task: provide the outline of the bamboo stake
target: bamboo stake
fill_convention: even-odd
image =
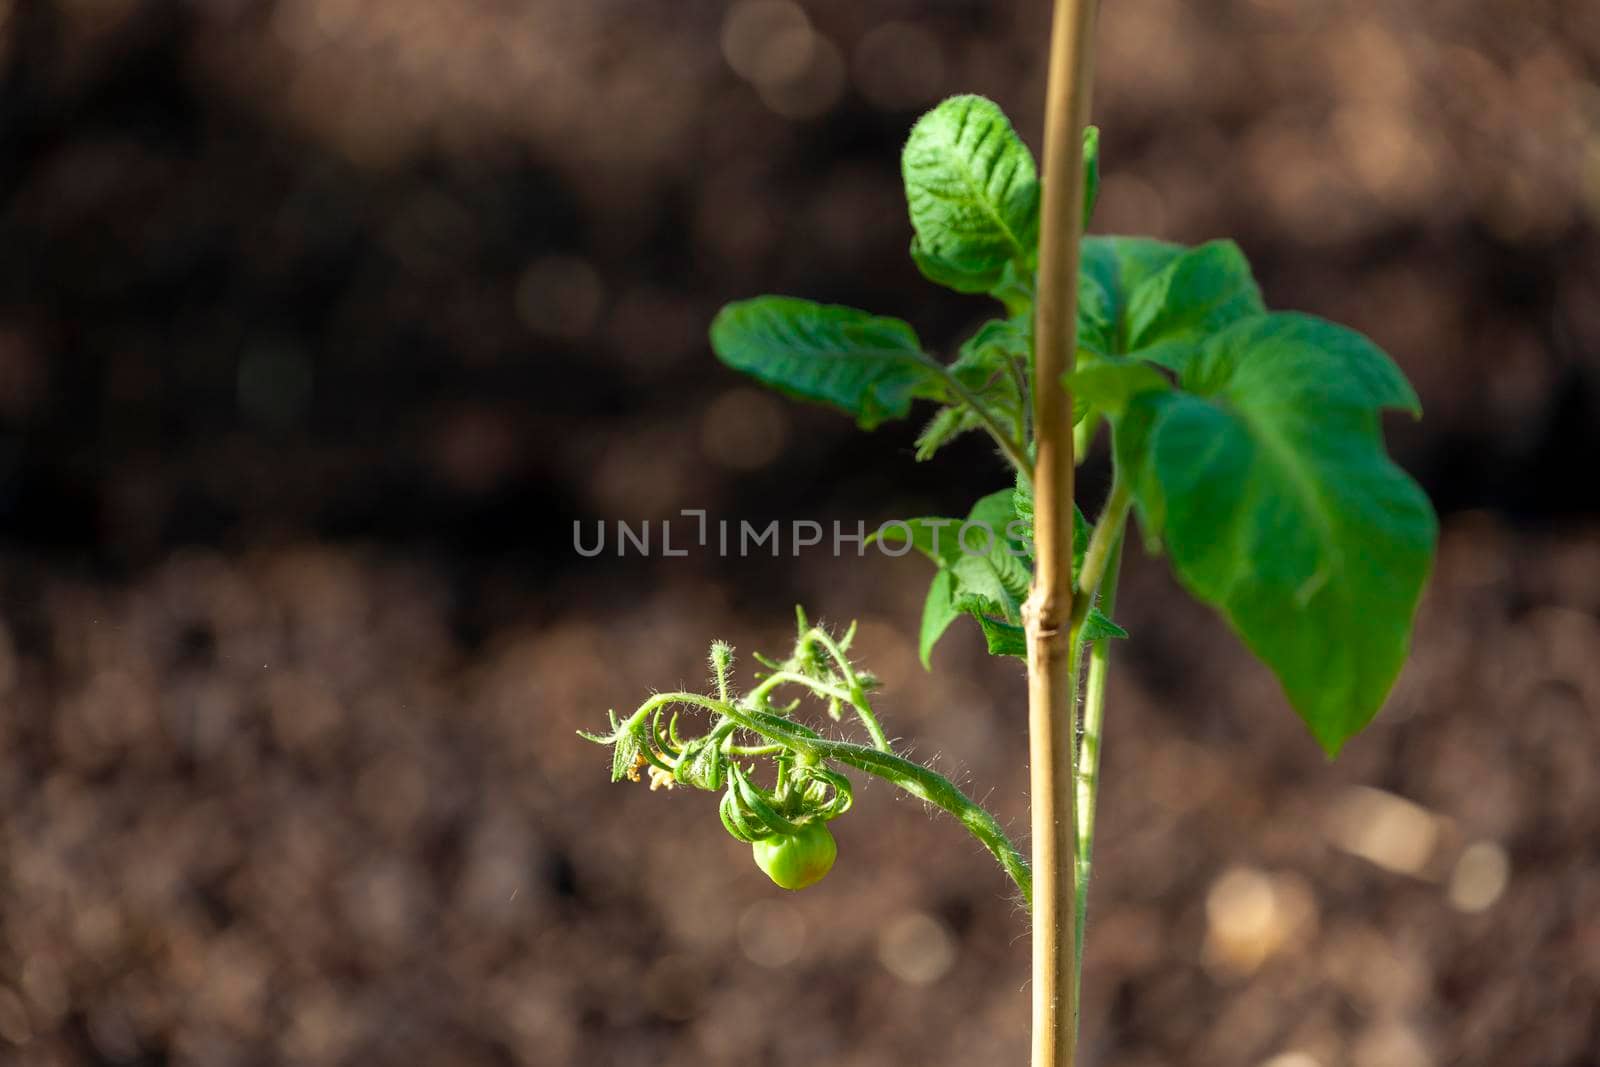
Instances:
[[[1061,379],[1073,366],[1083,185],[1082,132],[1088,120],[1092,70],[1090,61],[1095,13],[1094,0],[1057,0],[1054,11],[1047,91],[1035,336],[1035,546],[1037,567],[1026,615],[1028,642],[1031,813],[1034,882],[1032,1067],[1074,1067],[1079,996],[1076,972],[1076,824],[1075,797],[1077,665],[1070,654],[1074,465],[1071,397],[1061,388]]]

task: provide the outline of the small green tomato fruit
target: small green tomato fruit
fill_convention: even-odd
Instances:
[[[777,835],[754,842],[752,846],[755,862],[779,888],[798,890],[814,884],[823,878],[833,866],[837,853],[836,841],[822,822],[809,822],[792,834]]]

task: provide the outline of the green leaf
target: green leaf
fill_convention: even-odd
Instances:
[[[1175,350],[1181,352],[1235,321],[1266,311],[1246,258],[1234,242],[1223,240],[1210,242],[1182,253],[1134,287],[1128,300],[1124,336],[1125,351],[1156,362],[1170,364]]]
[[[911,252],[920,269],[932,280],[963,292],[985,292],[997,286],[1009,261],[1030,258],[1036,245],[1040,191],[1033,157],[997,104],[980,96],[968,95],[949,98],[924,115],[913,128],[902,155],[902,169],[911,221],[916,235]]]
[[[961,347],[958,357],[950,366],[951,373],[974,392],[986,388],[998,375],[1012,380],[1011,369],[1014,363],[1025,369],[1032,365],[1032,321],[1025,316],[1007,319],[996,319],[985,322]]]
[[[871,429],[886,420],[906,416],[914,398],[947,399],[941,375],[924,354],[914,330],[904,322],[845,307],[779,296],[765,296],[726,305],[711,324],[711,343],[721,362],[797,399],[832,405],[852,415],[863,429]]]
[[[1017,532],[1010,490],[1003,490],[980,499],[965,519],[922,517],[904,520],[913,547],[943,569],[951,571],[951,597],[977,596],[1009,615],[1026,595],[1031,578],[1024,545],[1013,534]],[[870,537],[900,544],[907,540],[905,532],[895,524],[880,529]]]
[[[1109,236],[1088,236],[1082,242],[1079,287],[1079,347],[1102,354],[1119,354],[1125,351],[1127,309],[1133,292],[1146,280],[1159,272],[1185,251],[1182,246],[1146,238]]]
[[[621,731],[614,736],[613,749],[612,782],[637,779],[638,771],[637,766],[643,754],[643,739],[632,731]]]
[[[1073,575],[1073,579],[1075,583],[1080,572],[1081,572],[1092,530],[1082,511],[1074,504]]]
[[[970,614],[979,623],[991,654],[1025,656],[1026,648],[1020,609],[1032,582],[1032,494],[1020,477],[1015,488],[987,495],[976,503],[965,520],[930,518],[905,520],[911,545],[939,566],[925,602],[919,644],[924,667],[929,665],[933,647],[959,614]],[[1123,637],[1127,634],[1094,608],[1086,621],[1085,638]],[[1074,570],[1080,569],[1090,534],[1090,527],[1080,511],[1074,509]],[[907,532],[889,526],[873,536],[904,544]]]
[[[960,519],[937,517],[921,517],[903,520],[904,526],[910,533],[909,542],[914,549],[941,567],[947,566],[959,557],[960,551],[956,543],[956,535],[961,525]],[[898,524],[886,524],[867,538],[868,545],[879,540],[892,543],[905,543],[908,539]]]
[[[973,506],[961,531],[958,557],[951,566],[957,584],[952,588],[956,596],[977,595],[1001,607],[1007,619],[1020,619],[1020,604],[1028,594],[1033,575],[1024,544],[1011,534],[1019,532],[1011,490],[1002,490],[983,497]]]
[[[932,648],[958,614],[970,613],[983,625],[995,618],[1013,625],[1020,621],[1020,608],[1031,583],[1032,573],[1025,542],[1018,537],[1020,523],[1013,504],[1013,490],[1003,490],[980,499],[964,520],[930,517],[905,520],[905,529],[888,525],[870,537],[898,544],[908,542],[940,568],[925,602],[920,644],[924,665],[928,664]]]
[[[950,373],[997,417],[1015,439],[1023,436],[1023,398],[1018,386],[1017,374],[1028,374],[1031,348],[1031,323],[1024,318],[1009,320],[992,320],[986,323],[963,345],[957,358],[949,367]],[[924,462],[957,436],[984,427],[983,421],[969,405],[959,401],[941,409],[927,425],[917,439],[916,459]]]
[[[1175,368],[1201,340],[1232,322],[1265,312],[1260,295],[1243,254],[1232,241],[1216,241],[1191,249],[1141,238],[1086,238],[1079,280],[1077,372],[1072,385],[1075,427],[1087,418],[1116,414],[1134,393],[1168,388],[1158,372],[1120,357]],[[1081,441],[1092,435],[1092,428],[1079,431]]]
[[[1020,561],[1005,555],[1004,549],[997,548],[992,556],[975,556],[963,554],[949,569],[952,579],[952,591],[956,602],[969,612],[985,612],[998,615],[1010,621],[1019,621],[1021,604],[1027,595],[1031,574]],[[1008,561],[1016,567],[1009,574],[996,565],[996,561]],[[1020,588],[1012,579],[1021,578]]]
[[[727,764],[721,750],[721,737],[709,734],[693,739],[687,743],[674,771],[674,778],[677,782],[708,791],[720,791],[725,781]]]
[[[1033,267],[1025,263],[1019,267],[1019,261],[1014,260],[1007,263],[998,282],[986,291],[1003,305],[1007,315],[1031,320],[1036,292],[1036,279]]]
[[[941,567],[936,573],[930,586],[924,606],[919,639],[919,655],[925,669],[931,669],[931,655],[935,645],[949,627],[964,611],[954,603],[951,591],[951,577],[949,571]]]
[[[1244,255],[1232,241],[1213,241],[1192,249],[1151,239],[1120,237],[1088,237],[1083,244],[1079,299],[1080,348],[1097,355],[1134,354],[1161,362],[1161,352],[1184,343],[1192,343],[1238,319],[1265,311]]]
[[[993,655],[1011,656],[1027,659],[1026,630],[1021,626],[993,618],[974,610],[973,615],[979,623],[986,640],[988,651]],[[1089,611],[1083,625],[1082,639],[1086,642],[1112,638],[1128,638],[1127,632],[1110,620],[1097,607]]]
[[[1098,607],[1090,608],[1084,620],[1081,638],[1085,643],[1106,639],[1125,639],[1130,635],[1103,613]]]
[[[1182,391],[1144,392],[1132,398],[1115,434],[1117,452],[1147,534],[1164,536],[1178,578],[1199,599],[1217,607],[1249,647],[1274,671],[1292,704],[1330,756],[1372,719],[1384,701],[1406,657],[1416,606],[1431,565],[1438,528],[1426,494],[1385,454],[1379,417],[1384,408],[1419,412],[1416,396],[1394,364],[1364,336],[1310,316],[1281,313],[1246,319],[1210,338],[1177,364]]]
[[[974,616],[979,623],[985,638],[988,652],[992,655],[1009,656],[1026,659],[1027,654],[1026,633],[1023,627],[991,618],[975,611]]]
[[[1112,296],[1096,276],[1085,269],[1079,272],[1076,315],[1077,329],[1076,335],[1079,354],[1099,355],[1115,353],[1119,347],[1118,329]]]
[[[921,463],[934,457],[940,449],[958,437],[983,427],[982,421],[969,407],[962,405],[942,407],[924,427],[916,439],[914,458]]]
[[[1013,511],[1020,523],[1024,542],[1031,545],[1033,540],[1034,520],[1034,500],[1031,482],[1018,473],[1013,490]]]
[[[1019,475],[1013,493],[1013,510],[1021,524],[1022,542],[1028,549],[1026,557],[1031,569],[1033,557],[1032,547],[1034,536],[1034,502],[1032,486]],[[1091,533],[1091,528],[1082,511],[1074,504],[1074,522],[1073,573],[1074,581],[1081,570]]]
[[[1063,377],[1063,384],[1071,391],[1075,404],[1080,402],[1114,417],[1120,416],[1133,397],[1146,392],[1159,392],[1169,390],[1172,384],[1148,363],[1114,357],[1104,357],[1084,365]]]
[[[966,294],[979,294],[992,292],[1003,284],[1001,271],[987,271],[975,273],[969,268],[958,262],[946,260],[925,247],[920,236],[913,236],[909,250],[910,257],[924,277],[938,285]]]

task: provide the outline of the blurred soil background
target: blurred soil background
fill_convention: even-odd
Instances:
[[[854,521],[961,511],[1004,477],[980,441],[917,467],[910,423],[862,437],[844,419],[756,392],[710,358],[703,330],[723,299],[774,290],[905,316],[946,353],[989,309],[923,283],[908,260],[897,151],[918,112],[956,90],[995,96],[1037,149],[1046,4],[816,0],[0,0],[0,1063],[23,1065],[786,1065],[1021,1064],[1027,1055],[1026,926],[1001,874],[957,828],[874,784],[839,825],[840,865],[816,890],[781,895],[719,826],[712,798],[607,784],[607,755],[573,737],[656,689],[700,683],[708,639],[781,653],[795,601],[836,624],[858,617],[888,728],[1023,828],[1026,742],[1020,669],[986,660],[976,633],[953,631],[924,674],[912,638],[928,573],[913,559],[578,557],[572,522],[656,521],[696,506],[725,519]],[[1389,350],[1418,386],[1428,417],[1389,427],[1395,452],[1438,502],[1445,534],[1410,666],[1380,721],[1330,766],[1220,622],[1179,595],[1160,561],[1133,554],[1119,618],[1135,634],[1115,664],[1089,940],[1084,1063],[1131,1067],[1584,1067],[1600,1060],[1600,7],[1589,1],[1118,0],[1102,12],[1097,100],[1106,175],[1094,230],[1241,242],[1271,302],[1351,322]],[[1097,460],[1082,477],[1091,498],[1106,485]]]

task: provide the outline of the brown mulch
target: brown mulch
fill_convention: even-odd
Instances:
[[[1026,924],[1000,873],[958,828],[873,784],[839,826],[840,865],[819,887],[791,896],[772,888],[716,821],[713,798],[606,783],[606,756],[573,736],[656,688],[699,684],[709,636],[777,649],[785,624],[732,607],[715,585],[660,576],[629,605],[539,609],[463,645],[448,588],[428,566],[387,553],[302,545],[232,557],[187,551],[132,583],[88,583],[7,565],[0,646],[3,933],[0,949],[0,1034],[28,1064],[147,1063],[791,1063],[1022,1062],[1028,1021]],[[1292,1051],[1334,1065],[1592,1064],[1600,986],[1600,820],[1600,566],[1593,532],[1521,533],[1480,519],[1452,524],[1419,627],[1414,658],[1383,717],[1329,765],[1220,624],[1176,595],[1156,560],[1135,561],[1121,616],[1135,636],[1115,668],[1088,955],[1084,1034],[1089,1062],[1128,1064],[1258,1063]],[[830,619],[867,603],[859,650],[887,683],[878,705],[892,732],[1023,827],[1025,755],[1018,670],[985,660],[975,633],[953,633],[925,675],[908,637],[923,574],[915,562],[870,559],[812,567],[801,586]],[[1411,872],[1351,855],[1332,821],[1353,797],[1407,798],[1434,829]],[[1458,901],[1467,849],[1506,860],[1510,879],[1486,901]],[[848,590],[828,581],[837,566],[854,570]]]

